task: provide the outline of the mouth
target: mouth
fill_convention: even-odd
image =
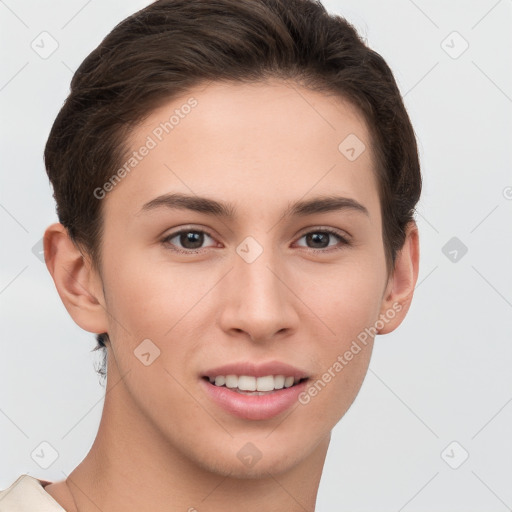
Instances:
[[[202,388],[207,396],[217,407],[230,414],[246,420],[263,420],[275,417],[289,409],[296,403],[301,392],[305,390],[307,383],[311,378],[309,374],[285,363],[273,362],[258,365],[248,362],[226,365],[206,371],[201,375]]]
[[[229,390],[240,394],[252,396],[262,396],[275,393],[281,390],[290,388],[298,385],[308,380],[308,377],[299,377],[280,375],[269,375],[257,377],[249,375],[241,375],[229,374],[227,375],[203,376],[204,380],[217,387],[229,389]]]

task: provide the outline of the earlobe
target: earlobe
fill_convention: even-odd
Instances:
[[[378,330],[378,334],[386,334],[393,331],[401,324],[407,313],[411,304],[418,276],[419,264],[419,235],[416,223],[411,220],[406,229],[406,237],[402,249],[397,253],[394,267],[394,271],[388,282],[382,304],[380,318],[385,317],[386,321],[381,329]]]
[[[44,249],[46,265],[53,279],[59,295],[66,309],[75,322],[84,330],[95,333],[108,332],[107,316],[101,284],[101,278],[89,262],[75,245],[69,236],[67,229],[61,223],[54,223],[47,228],[44,235]]]

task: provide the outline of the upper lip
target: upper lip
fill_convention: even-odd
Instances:
[[[296,379],[308,378],[308,373],[298,368],[282,362],[276,361],[272,361],[258,364],[248,361],[239,362],[223,365],[208,370],[203,373],[203,377],[214,377],[222,375],[224,376],[229,375],[262,377],[272,375],[282,375],[286,377],[292,376]]]

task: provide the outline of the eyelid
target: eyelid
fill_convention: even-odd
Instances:
[[[304,229],[299,236],[300,237],[313,232],[327,232],[338,236],[347,240],[347,242],[352,239],[351,235],[347,232],[343,230],[336,228],[328,226],[321,226],[314,225],[316,226],[311,226]]]

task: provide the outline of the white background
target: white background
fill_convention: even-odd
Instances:
[[[326,9],[346,17],[391,66],[401,90],[418,137],[425,185],[417,216],[421,239],[420,277],[411,309],[402,326],[392,334],[377,337],[370,370],[355,403],[335,429],[318,496],[318,511],[429,511],[500,512],[512,509],[512,241],[512,133],[511,0],[444,1],[325,0]],[[1,139],[0,194],[1,252],[0,281],[1,332],[0,387],[0,489],[7,487],[22,473],[53,481],[63,479],[86,455],[95,437],[101,414],[104,391],[94,370],[94,336],[79,329],[66,313],[44,264],[32,252],[48,224],[58,220],[41,156],[51,125],[68,92],[72,72],[118,22],[150,2],[144,1],[0,1],[2,64],[0,72]],[[46,470],[36,465],[30,453],[45,440],[58,450],[59,458]],[[44,60],[30,46],[43,30],[49,32],[60,46]],[[454,236],[469,249],[454,263],[441,249]],[[458,464],[466,451],[470,457],[456,470],[447,464]]]

